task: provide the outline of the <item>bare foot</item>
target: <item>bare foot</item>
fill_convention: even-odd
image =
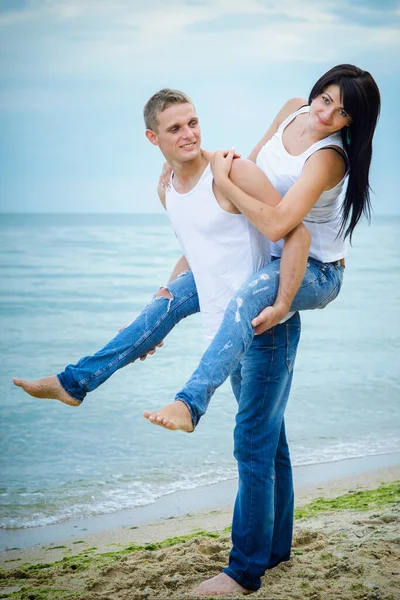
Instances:
[[[13,383],[17,386],[22,388],[25,392],[34,397],[39,398],[55,399],[71,406],[80,406],[81,402],[73,398],[64,390],[59,381],[57,376],[52,376],[33,381],[29,381],[13,378]]]
[[[236,597],[239,595],[247,595],[252,593],[252,591],[244,588],[225,573],[221,573],[216,576],[202,583],[191,592],[192,595],[204,597],[204,596],[233,595]]]
[[[181,430],[187,432],[192,432],[194,429],[191,417],[189,410],[184,402],[177,400],[158,411],[151,411],[145,410],[143,414],[144,417],[154,424],[170,430]]]

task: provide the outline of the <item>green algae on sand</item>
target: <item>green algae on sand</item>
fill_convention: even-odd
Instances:
[[[191,534],[142,545],[133,544],[112,552],[98,553],[94,547],[52,563],[26,564],[21,567],[0,571],[0,597],[12,600],[73,600],[79,598],[87,600],[100,597],[96,593],[101,592],[101,598],[126,598],[117,592],[121,585],[121,577],[127,580],[132,600],[147,598],[144,591],[148,589],[159,599],[161,591],[153,587],[154,581],[163,586],[163,593],[168,592],[165,597],[172,598],[172,590],[181,591],[192,585],[200,575],[192,565],[200,561],[201,573],[210,576],[223,567],[227,559],[230,543],[226,529],[222,534],[205,531],[197,531]],[[326,534],[319,531],[319,525],[312,521],[315,532],[308,528],[303,531],[301,523],[306,517],[318,519],[319,514],[341,512],[388,511],[387,520],[381,521],[380,527],[395,527],[391,520],[398,520],[396,504],[400,504],[400,482],[386,483],[376,489],[351,492],[332,499],[318,499],[296,510],[296,517],[299,521],[293,552],[294,561],[289,565],[282,565],[268,575],[275,586],[284,585],[299,585],[299,597],[304,598],[304,584],[315,590],[320,586],[336,585],[336,574],[342,563],[347,567],[342,577],[350,577],[346,584],[350,595],[343,595],[344,600],[364,598],[369,591],[360,580],[358,560],[365,561],[346,547],[346,561],[337,549],[337,544],[349,544],[337,539],[337,526],[333,520],[333,534],[329,540]],[[368,560],[378,560],[384,552],[375,547],[377,528],[368,523],[368,534],[364,533],[365,523],[360,524],[360,534],[371,544],[371,552]],[[356,548],[365,553],[364,538],[356,537]],[[393,552],[393,546],[387,545],[382,549],[386,552]],[[311,581],[308,570],[312,567],[315,577]],[[394,596],[380,594],[382,599],[388,600]],[[104,587],[114,590],[108,596],[104,591]],[[196,556],[196,561],[192,562],[190,556]],[[352,559],[355,565],[347,566]],[[372,514],[367,519],[380,516]],[[168,559],[168,563],[163,567],[163,561]],[[312,560],[311,555],[314,550],[316,554]],[[155,574],[159,567],[161,574]],[[385,564],[390,555],[386,554]]]
[[[295,519],[300,519],[315,515],[320,512],[324,512],[342,510],[366,511],[380,508],[400,502],[400,481],[396,481],[389,483],[384,483],[378,488],[371,490],[350,491],[343,495],[331,499],[317,498],[305,506],[295,509]]]

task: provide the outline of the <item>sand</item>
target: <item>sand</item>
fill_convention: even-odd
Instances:
[[[224,530],[231,522],[231,508],[221,508],[211,511],[142,525],[137,528],[122,528],[89,535],[50,546],[7,551],[0,554],[0,565],[3,571],[0,583],[0,598],[32,600],[64,598],[77,598],[89,600],[130,600],[180,598],[191,598],[190,590],[202,581],[217,574],[226,564],[230,547],[230,533]],[[344,506],[343,498],[352,500],[360,490],[371,490],[383,483],[400,479],[400,467],[393,467],[335,481],[322,487],[311,486],[297,495],[297,508],[304,507],[309,516],[296,519],[293,549],[290,562],[280,565],[264,575],[262,588],[251,596],[255,598],[295,600],[299,599],[328,600],[396,600],[400,599],[400,504],[399,485],[395,495],[386,497],[381,504],[366,492],[363,497],[372,500],[366,510],[337,508],[334,501],[326,505],[308,504],[318,497],[329,498],[341,497],[338,506]],[[182,540],[157,546],[157,542],[176,536],[190,536]],[[123,550],[133,544],[146,547],[134,550]]]

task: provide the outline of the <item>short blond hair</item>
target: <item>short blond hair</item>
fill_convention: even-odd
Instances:
[[[164,88],[153,95],[147,102],[144,108],[144,119],[146,128],[156,132],[159,124],[158,115],[165,110],[171,105],[176,104],[185,104],[187,103],[193,105],[193,103],[189,96],[178,90],[168,88]]]

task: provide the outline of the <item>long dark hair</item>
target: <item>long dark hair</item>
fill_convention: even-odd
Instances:
[[[344,110],[352,119],[351,127],[344,127],[340,132],[349,162],[349,171],[347,189],[343,204],[341,230],[345,237],[350,236],[350,241],[355,227],[363,214],[370,220],[371,210],[369,172],[372,155],[372,140],[380,110],[380,95],[378,87],[370,73],[350,64],[342,64],[332,68],[317,81],[310,92],[309,103],[317,96],[325,91],[328,86],[335,84],[339,86]]]

